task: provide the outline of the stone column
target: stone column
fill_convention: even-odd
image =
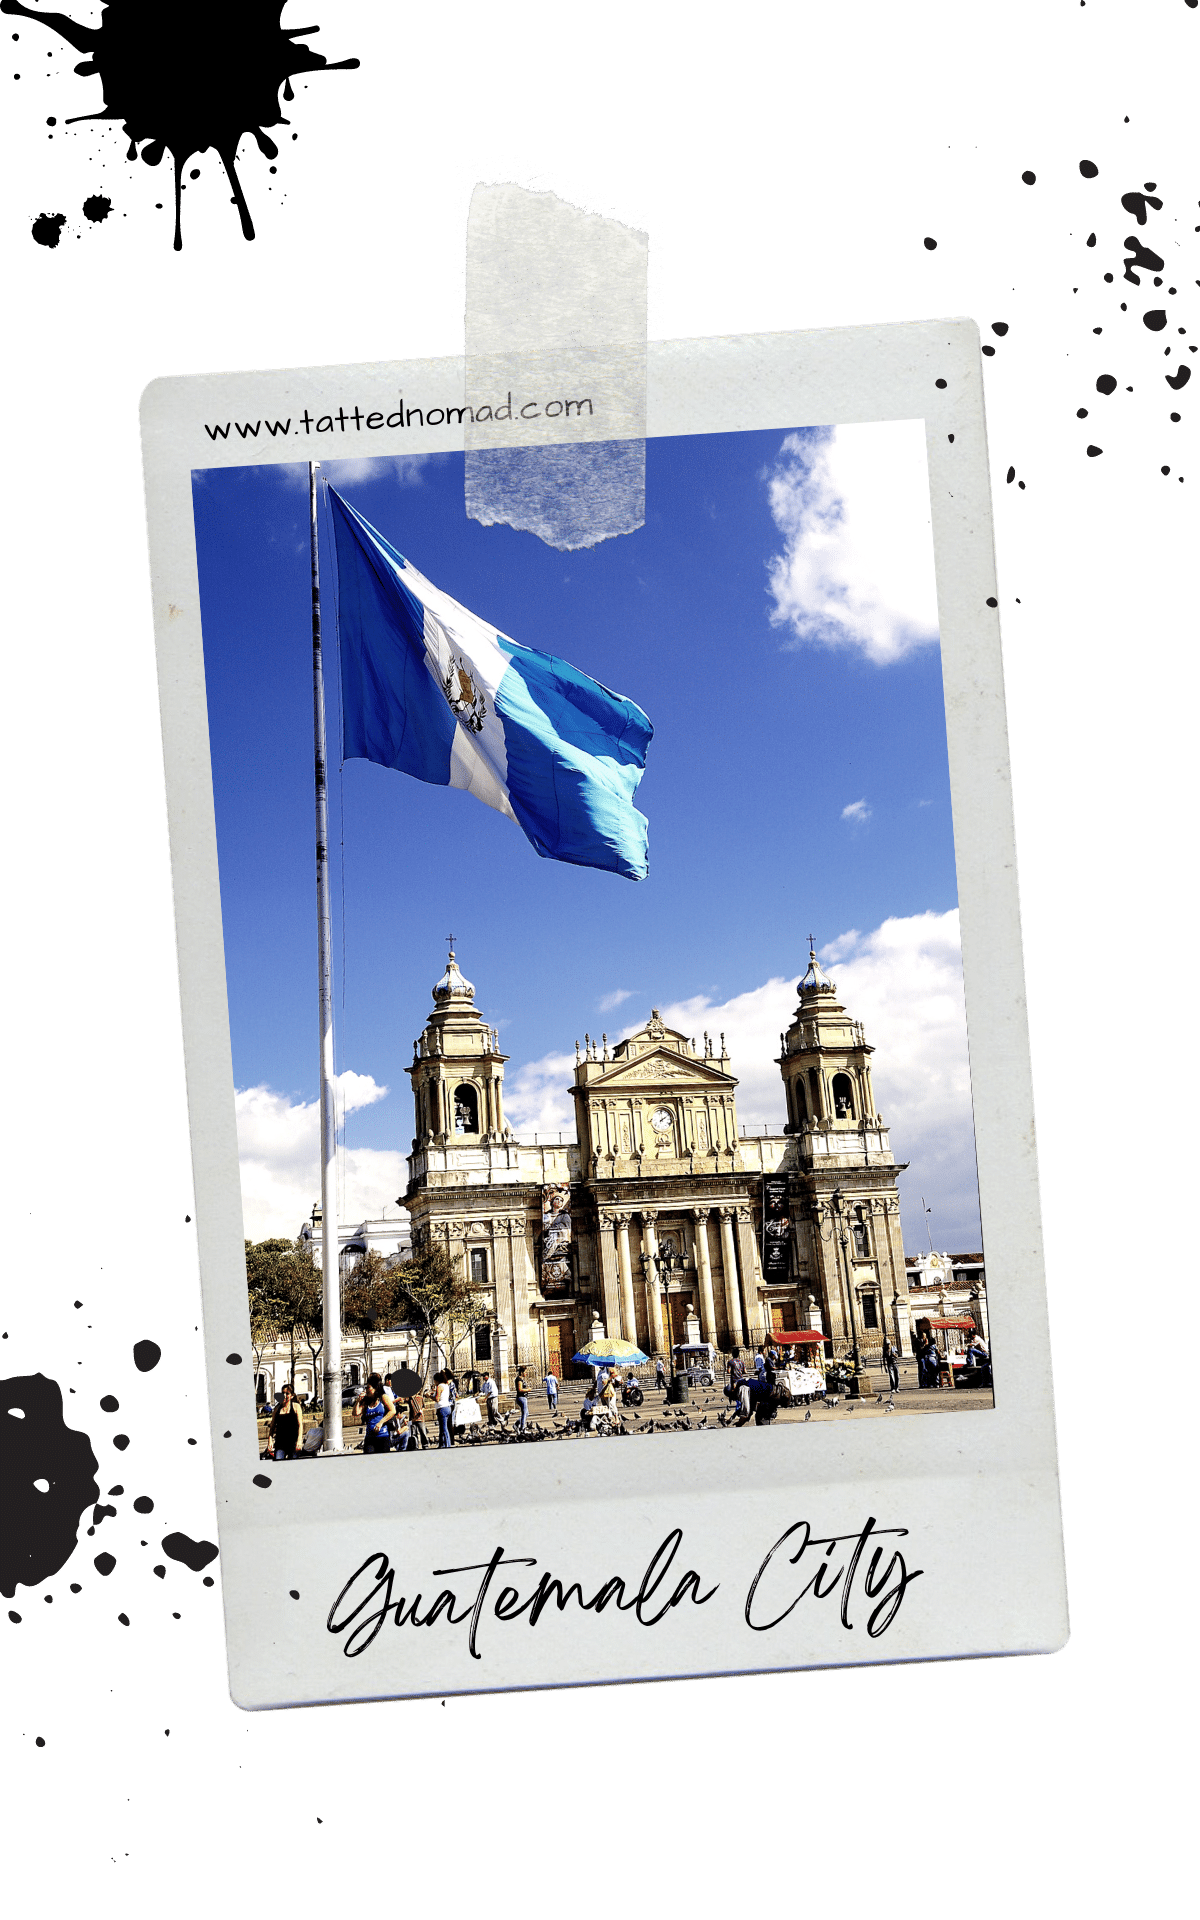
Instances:
[[[706,1341],[716,1344],[716,1320],[708,1239],[709,1208],[696,1207],[692,1209],[694,1227],[694,1239],[699,1287],[702,1338]]]
[[[723,1206],[718,1209],[720,1225],[727,1320],[732,1341],[737,1345],[747,1345],[747,1335],[742,1322],[739,1294],[733,1220],[735,1209]]]
[[[636,1316],[629,1237],[630,1214],[619,1212],[616,1216],[620,1284],[621,1316],[624,1338],[636,1344],[637,1340]]]
[[[653,1354],[663,1353],[663,1315],[656,1262],[658,1251],[656,1231],[657,1211],[652,1209],[643,1209],[641,1213],[643,1246],[647,1257],[645,1286],[651,1347]]]
[[[620,1301],[620,1282],[612,1230],[615,1217],[610,1210],[601,1210],[599,1216],[600,1277],[604,1319],[607,1330],[611,1334],[621,1325]]]
[[[737,1210],[737,1242],[740,1266],[741,1292],[744,1321],[747,1331],[755,1323],[760,1305],[758,1289],[761,1271],[751,1209],[740,1206]]]

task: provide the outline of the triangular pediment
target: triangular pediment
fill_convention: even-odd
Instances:
[[[635,1059],[615,1061],[608,1071],[588,1081],[587,1092],[642,1089],[658,1086],[666,1087],[699,1086],[730,1090],[737,1084],[734,1077],[720,1070],[711,1059],[681,1054],[670,1047],[660,1046],[640,1054]]]

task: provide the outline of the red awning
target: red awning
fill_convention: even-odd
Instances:
[[[772,1343],[780,1345],[802,1343],[824,1343],[825,1336],[819,1332],[806,1330],[775,1333],[770,1336]]]
[[[929,1324],[931,1328],[941,1330],[959,1329],[976,1331],[976,1323],[971,1319],[930,1319]]]

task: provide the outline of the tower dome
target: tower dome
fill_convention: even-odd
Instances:
[[[445,972],[432,989],[432,997],[439,1006],[458,1000],[469,1001],[474,999],[475,986],[465,979],[458,966],[455,953],[451,947]]]
[[[815,992],[834,993],[834,985],[824,973],[817,958],[814,944],[810,935],[810,953],[808,970],[798,984],[798,991],[802,996]]]

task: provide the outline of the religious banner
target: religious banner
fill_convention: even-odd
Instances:
[[[544,1185],[542,1192],[542,1234],[540,1264],[540,1290],[544,1298],[569,1296],[572,1290],[570,1255],[571,1234],[570,1187],[568,1183]]]
[[[762,1261],[764,1280],[786,1279],[790,1271],[789,1245],[792,1229],[788,1197],[788,1180],[785,1174],[763,1175],[763,1238]]]

